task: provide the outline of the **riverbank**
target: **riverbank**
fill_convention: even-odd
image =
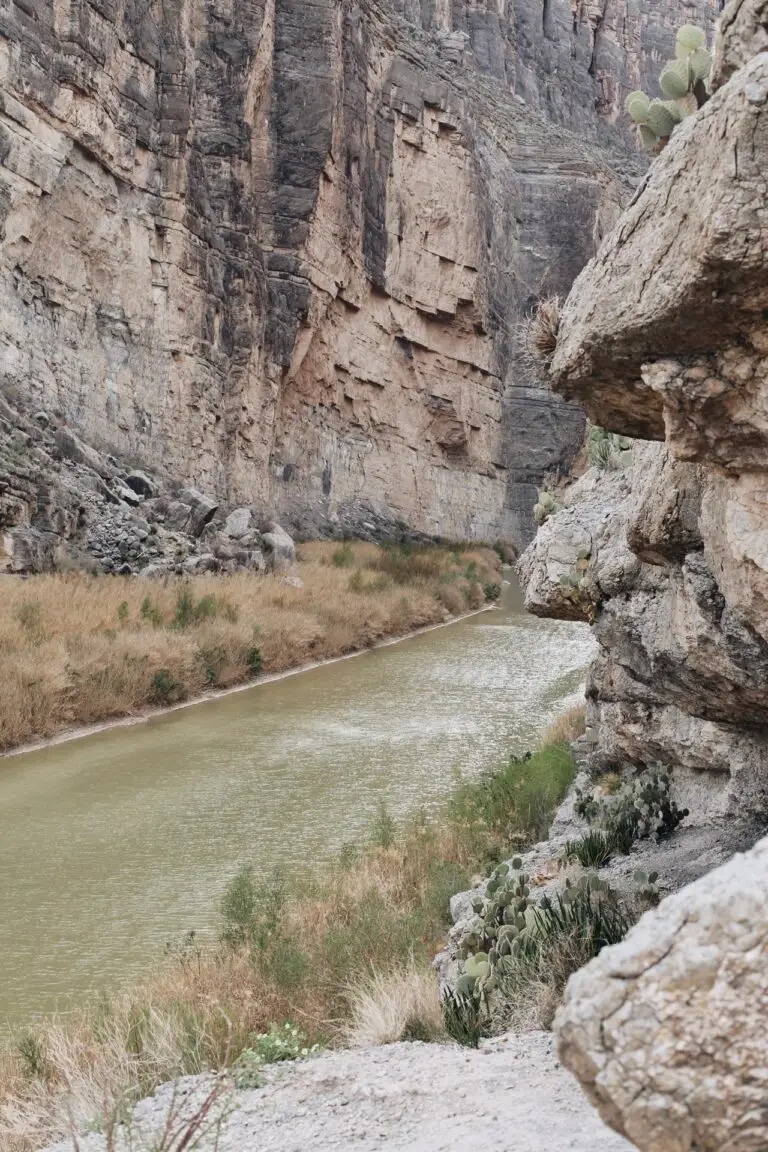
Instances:
[[[175,1076],[230,1065],[273,1025],[294,1020],[305,1045],[392,1041],[407,1035],[436,1039],[446,1038],[431,961],[449,929],[449,898],[496,862],[541,836],[574,771],[565,740],[579,729],[579,716],[564,722],[530,760],[515,760],[473,784],[459,784],[441,817],[431,822],[418,817],[399,830],[382,809],[369,844],[347,849],[333,866],[318,876],[308,873],[289,889],[279,876],[260,884],[246,868],[231,882],[222,904],[223,944],[210,951],[199,950],[191,938],[137,990],[93,1003],[63,1020],[17,1036],[0,1058],[0,1147],[6,1150],[38,1147],[68,1133],[71,1116],[82,1129],[106,1109],[121,1107]]]
[[[0,612],[0,647],[5,657],[4,690],[0,697],[0,753],[48,740],[72,730],[138,716],[309,664],[333,659],[462,615],[498,597],[501,562],[491,549],[416,548],[318,542],[301,546],[296,578],[242,573],[226,577],[204,576],[155,582],[129,577],[92,577],[80,573],[4,580]]]

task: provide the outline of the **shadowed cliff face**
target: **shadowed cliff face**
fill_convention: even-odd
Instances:
[[[227,504],[250,503],[309,534],[364,524],[371,514],[443,536],[527,539],[536,489],[544,474],[566,468],[584,429],[579,409],[532,386],[516,360],[514,332],[519,316],[540,292],[565,291],[615,217],[637,164],[616,121],[623,92],[645,80],[660,44],[667,48],[691,5],[571,4],[392,0],[205,0],[6,0],[0,7],[0,227],[0,382],[14,402],[50,413],[100,449],[210,491]],[[698,0],[701,20],[715,6]]]

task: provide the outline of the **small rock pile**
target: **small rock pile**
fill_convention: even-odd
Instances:
[[[124,469],[114,457],[100,453],[45,411],[30,415],[0,395],[0,572],[21,575],[59,570],[83,569],[93,572],[152,577],[212,572],[287,570],[295,563],[295,544],[287,532],[271,520],[262,521],[254,509],[240,506],[224,515],[215,499],[193,487],[166,486],[142,469]]]

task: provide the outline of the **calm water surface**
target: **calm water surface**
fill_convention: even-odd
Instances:
[[[577,690],[594,647],[584,625],[538,620],[523,614],[518,588],[505,585],[502,607],[400,644],[125,729],[118,729],[0,762],[0,1020],[19,1021],[50,1010],[94,988],[109,988],[138,977],[149,962],[191,928],[206,936],[216,932],[216,907],[226,880],[246,861],[265,873],[279,863],[289,868],[329,857],[345,843],[366,837],[380,800],[397,817],[437,805],[449,790],[456,771],[470,776],[527,747]]]

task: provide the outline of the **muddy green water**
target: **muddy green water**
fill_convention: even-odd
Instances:
[[[206,936],[216,932],[216,909],[224,883],[244,861],[262,871],[329,858],[344,844],[367,837],[380,800],[395,817],[436,806],[450,789],[456,770],[470,776],[529,746],[554,715],[572,700],[593,650],[585,626],[535,619],[523,614],[518,588],[506,584],[501,608],[400,643],[128,728],[117,729],[0,762],[0,1021],[17,1022],[67,1004],[92,988],[110,988],[139,977],[144,967],[191,928]]]

